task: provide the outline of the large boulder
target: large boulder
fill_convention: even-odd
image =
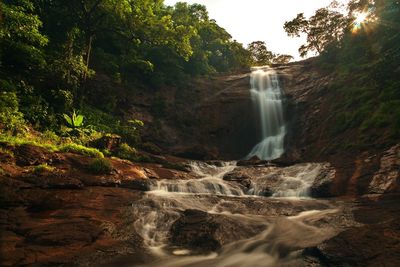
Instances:
[[[328,164],[324,164],[321,169],[319,173],[315,178],[310,188],[310,195],[313,197],[332,197],[333,195],[331,191],[331,189],[333,185],[336,173],[336,170]]]
[[[400,144],[396,145],[385,151],[380,161],[380,167],[378,171],[374,175],[368,189],[368,193],[375,193],[379,194],[393,192],[398,192],[400,189]]]
[[[170,230],[170,241],[173,246],[188,248],[195,252],[204,253],[217,250],[227,243],[249,237],[258,233],[265,229],[265,225],[245,222],[241,222],[228,216],[216,214],[212,214],[199,210],[188,209],[184,211],[181,217],[175,221]]]

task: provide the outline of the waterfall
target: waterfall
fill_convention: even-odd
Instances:
[[[283,94],[279,82],[278,76],[273,69],[265,67],[258,67],[252,69],[250,80],[251,87],[250,91],[252,100],[259,113],[261,126],[262,140],[256,145],[253,148],[246,158],[250,158],[256,155],[259,159],[268,160],[276,159],[284,153],[284,139],[286,132],[286,128],[283,116]]]

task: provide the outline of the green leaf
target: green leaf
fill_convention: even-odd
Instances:
[[[69,126],[74,126],[73,123],[72,119],[66,114],[63,114],[64,119],[66,120]]]
[[[74,122],[74,126],[76,127],[80,127],[82,125],[83,119],[84,118],[83,115],[77,115]]]

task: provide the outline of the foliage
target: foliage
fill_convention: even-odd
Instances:
[[[122,159],[126,159],[131,161],[135,161],[137,159],[138,155],[136,149],[135,149],[131,147],[127,144],[126,143],[122,143],[117,150],[115,154],[115,156],[116,156]]]
[[[59,147],[53,143],[49,142],[44,142],[43,140],[33,137],[28,137],[30,136],[25,137],[17,136],[12,136],[8,134],[0,134],[0,142],[3,142],[8,144],[12,146],[18,146],[26,144],[28,144],[36,146],[45,148],[51,152],[53,152],[58,151]]]
[[[293,56],[285,54],[277,54],[277,56],[276,54],[272,60],[272,63],[277,64],[286,64],[290,62],[293,58]]]
[[[83,119],[84,119],[83,115],[78,115],[74,110],[71,116],[68,115],[64,113],[63,116],[69,127],[74,128],[72,129],[80,127],[83,125]]]
[[[332,118],[333,122],[330,126],[330,130],[333,136],[349,130],[357,132],[357,141],[352,146],[359,147],[367,147],[381,142],[396,143],[400,134],[400,83],[398,79],[398,63],[400,59],[400,50],[398,46],[400,42],[400,35],[398,31],[400,24],[400,4],[395,1],[375,0],[377,1],[351,1],[349,5],[350,15],[349,19],[353,22],[345,33],[340,43],[340,47],[328,47],[318,60],[318,65],[335,74],[335,79],[331,88],[334,92],[336,97],[343,100],[337,102],[330,108],[334,111]],[[367,12],[365,21],[356,23],[354,14],[358,14],[362,12]]]
[[[13,92],[2,91],[0,94],[0,129],[9,130],[13,130],[21,128],[24,123],[23,114],[19,110],[19,103],[17,95]]]
[[[303,45],[299,48],[299,52],[302,57],[305,57],[309,52],[313,52],[321,53],[326,50],[327,47],[337,44],[342,37],[346,28],[349,23],[349,21],[344,15],[337,11],[326,8],[322,8],[317,10],[315,14],[308,19],[305,18],[303,13],[299,13],[293,20],[285,22],[284,28],[288,35],[294,37],[300,37],[300,34],[306,34],[307,38],[307,43]]]
[[[96,158],[95,160],[94,158],[88,166],[88,169],[91,173],[96,174],[109,174],[112,172],[113,168],[112,164],[108,159],[104,158]]]
[[[44,60],[41,48],[47,44],[48,40],[39,30],[42,25],[40,18],[37,15],[33,14],[34,8],[32,1],[26,0],[10,0],[0,2],[0,8],[2,15],[2,22],[0,25],[0,57],[1,67],[6,66],[9,70],[20,69],[24,71],[28,71],[34,67],[43,64]]]
[[[148,142],[144,142],[146,143],[142,143],[140,147],[144,150],[154,154],[158,154],[157,155],[161,154],[162,150],[157,146],[155,144]]]
[[[51,172],[55,170],[55,167],[50,166],[46,163],[45,163],[43,164],[42,164],[34,166],[33,170],[31,171],[35,174],[41,174],[45,172]]]
[[[286,64],[292,60],[294,56],[283,54],[275,54],[267,49],[267,47],[264,41],[255,41],[249,44],[247,49],[251,55],[252,61],[252,65],[255,66],[261,66],[273,64]]]
[[[104,158],[104,157],[103,153],[98,150],[98,149],[86,147],[84,146],[72,143],[68,144],[61,146],[59,150],[62,152],[70,152],[88,156],[98,158]]]
[[[254,41],[248,45],[248,49],[251,53],[254,64],[254,65],[261,66],[270,64],[274,56],[272,52],[268,50],[267,49],[265,42],[261,41]]]

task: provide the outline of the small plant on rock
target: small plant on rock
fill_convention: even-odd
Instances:
[[[109,174],[112,172],[113,168],[112,164],[108,159],[104,158],[99,158],[95,159],[89,164],[88,169],[91,173],[96,174]]]
[[[73,129],[81,127],[83,124],[83,119],[84,119],[83,115],[78,115],[74,110],[71,116],[67,115],[68,114],[63,114],[63,116],[67,123],[69,127]]]
[[[104,158],[104,157],[103,153],[98,150],[94,148],[91,148],[76,144],[72,143],[62,146],[60,149],[61,152],[70,152],[88,156],[93,157],[100,158]]]
[[[33,172],[35,174],[41,174],[45,172],[51,172],[55,170],[55,167],[50,166],[46,163],[42,164],[39,165],[35,166],[34,165]]]
[[[126,143],[122,143],[119,147],[116,152],[116,156],[122,159],[126,159],[128,160],[135,161],[138,155],[136,149],[131,147],[127,144]]]

